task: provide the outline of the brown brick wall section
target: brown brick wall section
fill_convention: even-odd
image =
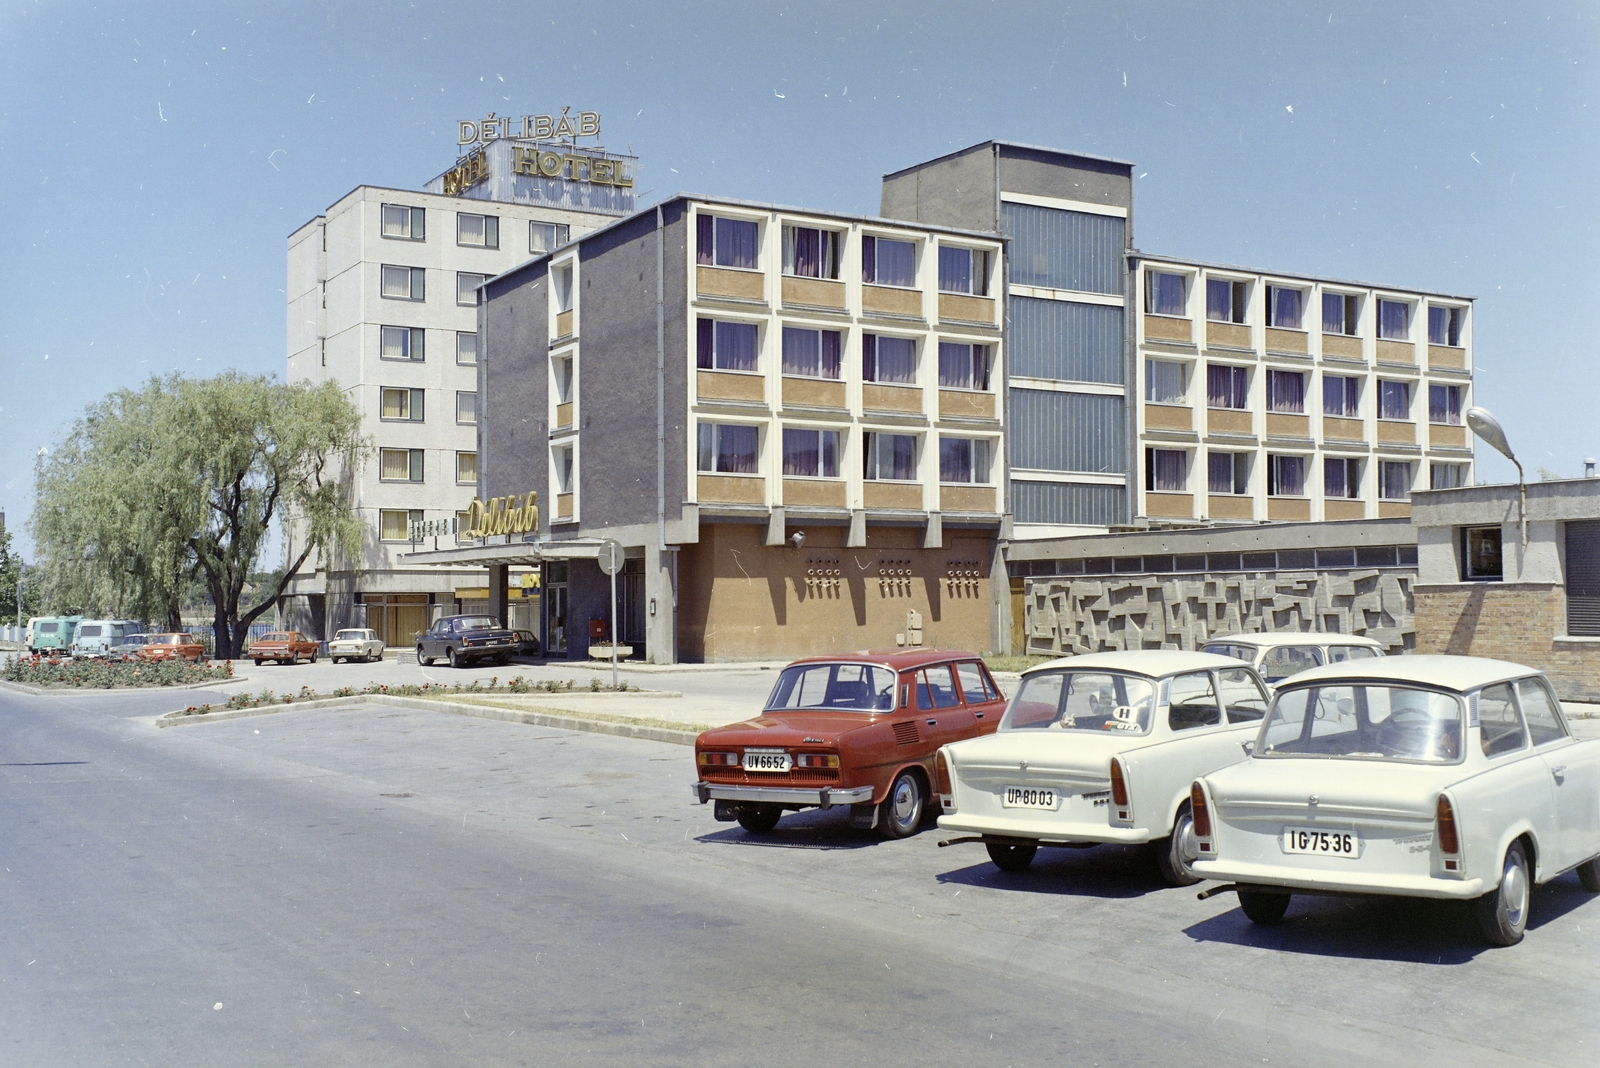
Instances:
[[[1418,586],[1415,590],[1416,646],[1417,653],[1444,653],[1496,658],[1541,669],[1548,674],[1563,700],[1600,701],[1600,646],[1563,639],[1566,631],[1566,601],[1564,589],[1557,584],[1475,584]]]

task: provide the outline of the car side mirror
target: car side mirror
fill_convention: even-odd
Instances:
[[[1252,756],[1255,746],[1255,739],[1240,742],[1242,749],[1247,756]]]

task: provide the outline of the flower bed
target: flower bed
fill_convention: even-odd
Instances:
[[[201,663],[173,660],[149,662],[132,661],[84,660],[37,657],[8,657],[0,678],[28,685],[53,688],[87,688],[159,687],[228,679],[234,676],[231,662]]]
[[[208,703],[185,708],[181,714],[192,715],[273,705],[287,705],[324,698],[369,695],[384,695],[414,697],[440,697],[454,695],[522,694],[533,692],[568,693],[576,688],[573,680],[532,682],[520,675],[501,686],[497,675],[492,677],[487,686],[476,680],[469,684],[409,684],[389,685],[370,683],[363,688],[339,687],[329,693],[320,694],[303,685],[298,693],[278,695],[269,689],[256,694],[242,693],[233,695],[225,704],[213,705]],[[592,692],[613,690],[610,685],[602,686],[596,678],[583,688]],[[621,682],[614,692],[626,692],[632,688],[627,682]]]

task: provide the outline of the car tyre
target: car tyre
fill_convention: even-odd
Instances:
[[[450,666],[455,669],[461,669],[468,666],[468,662],[457,649],[446,649],[446,656]]]
[[[424,656],[423,649],[420,645],[416,647],[416,659],[418,664],[422,666],[431,666],[433,662],[433,658]]]
[[[1022,872],[1029,867],[1036,854],[1038,848],[1036,844],[1007,844],[990,842],[985,844],[991,861],[1001,870],[1007,872]]]
[[[740,806],[737,818],[738,824],[748,832],[754,834],[763,834],[771,832],[777,826],[783,811],[778,805],[765,803],[745,803]]]
[[[1176,814],[1172,831],[1167,838],[1152,843],[1161,876],[1169,885],[1177,887],[1188,886],[1200,882],[1202,877],[1195,872],[1192,866],[1198,855],[1189,803],[1185,801]]]
[[[309,663],[313,665],[317,663],[318,657],[318,652],[313,652],[309,658]]]
[[[257,658],[254,661],[255,666],[260,667],[263,662],[261,659]]]
[[[925,806],[925,793],[918,775],[909,768],[900,772],[891,784],[888,793],[880,807],[878,827],[881,834],[888,839],[904,839],[916,833],[920,826]]]
[[[1579,865],[1576,870],[1580,880],[1585,889],[1593,893],[1600,893],[1600,856]]]
[[[1291,899],[1291,894],[1240,889],[1237,892],[1240,908],[1254,924],[1273,925],[1282,921]]]
[[[1487,941],[1496,946],[1511,946],[1521,941],[1526,928],[1531,894],[1531,880],[1525,851],[1521,841],[1516,841],[1509,846],[1504,858],[1499,886],[1475,901],[1475,911],[1480,930]]]

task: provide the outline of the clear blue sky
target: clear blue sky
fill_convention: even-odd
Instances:
[[[1585,456],[1600,455],[1594,344],[1600,258],[1595,209],[1600,138],[1600,5],[1591,3],[950,4],[428,4],[0,3],[0,172],[9,197],[0,224],[0,497],[13,531],[31,511],[33,457],[58,440],[87,403],[155,373],[285,372],[285,237],[357,184],[416,188],[454,162],[457,120],[573,108],[602,111],[605,144],[638,154],[645,202],[682,190],[856,212],[876,212],[881,174],[992,136],[1137,161],[1135,244],[1150,252],[1476,295],[1477,401],[1498,413],[1524,464],[1576,476]],[[1480,479],[1510,478],[1511,466],[1480,446]]]

